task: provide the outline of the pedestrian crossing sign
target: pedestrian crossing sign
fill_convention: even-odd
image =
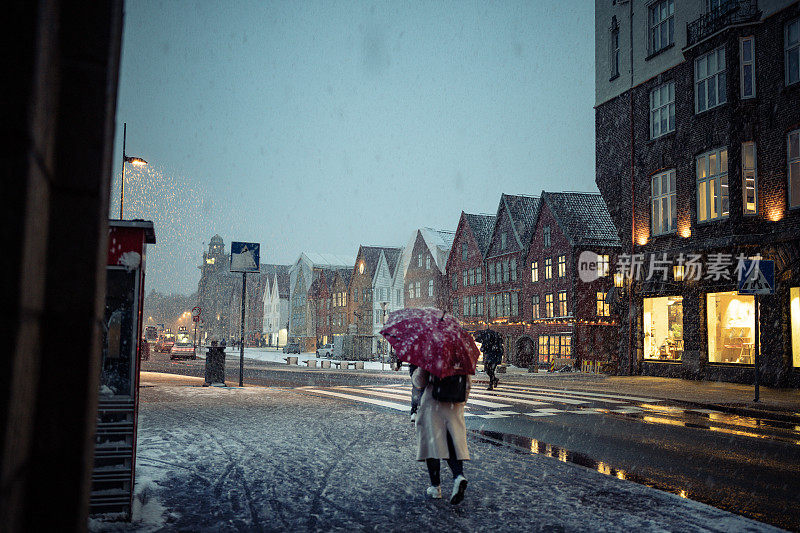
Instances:
[[[234,241],[231,244],[230,272],[259,272],[260,251],[260,247],[259,243],[253,243],[238,242]]]
[[[754,259],[755,260],[744,260],[739,270],[738,287],[739,294],[759,295],[770,294],[774,294],[775,285],[774,272],[774,261]]]

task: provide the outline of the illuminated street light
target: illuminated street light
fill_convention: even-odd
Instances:
[[[136,166],[144,166],[148,164],[143,158],[131,156],[127,156],[125,152],[126,140],[126,123],[124,123],[123,136],[123,151],[122,174],[121,183],[120,206],[120,220],[124,219],[123,218],[124,190],[125,168],[125,162],[130,163]]]

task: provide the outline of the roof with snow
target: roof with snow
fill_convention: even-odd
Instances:
[[[381,253],[385,255],[389,264],[390,270],[392,273],[394,271],[394,267],[402,249],[397,247],[388,247],[368,246],[362,245],[360,248],[360,252],[363,257],[366,264],[366,269],[370,276],[374,275]]]
[[[312,252],[302,252],[301,258],[305,257],[312,267],[347,267],[352,268],[355,262],[355,258],[341,255]]]
[[[611,219],[606,203],[599,193],[557,192],[543,192],[542,197],[550,209],[565,235],[573,245],[622,246],[617,231]]]
[[[475,214],[463,213],[476,240],[479,249],[482,256],[485,256],[491,241],[492,234],[496,218],[496,215],[480,214]]]

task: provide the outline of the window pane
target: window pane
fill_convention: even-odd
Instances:
[[[655,176],[652,180],[652,194],[654,197],[659,195],[659,186],[660,182],[657,176]]]
[[[704,58],[697,59],[696,64],[696,75],[698,80],[702,80],[702,79],[707,77],[707,64],[705,56]]]
[[[659,204],[658,199],[653,199],[652,204],[652,221],[653,231],[655,235],[661,233],[660,223]]]
[[[669,197],[670,209],[670,223],[669,230],[675,231],[676,225],[676,205],[675,196],[674,194]]]
[[[668,130],[672,132],[675,128],[675,105],[674,103],[669,105],[669,119]]]
[[[712,179],[708,181],[708,194],[711,201],[710,206],[709,219],[716,219],[719,215],[719,193],[717,187],[717,180]]]
[[[800,157],[800,133],[792,133],[789,137],[789,158],[792,159]]]
[[[726,102],[726,75],[724,71],[718,75],[717,88],[717,96],[716,101],[721,104]]]
[[[787,33],[788,41],[788,46],[792,46],[800,42],[800,20],[796,20],[789,24]]]
[[[717,154],[715,153],[711,153],[708,158],[709,162],[709,175],[713,175],[717,174]]]
[[[800,48],[795,48],[795,49],[787,53],[788,82],[790,83],[794,83],[800,80]]]
[[[800,161],[791,162],[790,169],[790,174],[789,178],[791,191],[790,206],[793,207],[800,205]]]
[[[728,171],[727,149],[725,149],[720,152],[720,172],[725,173]]]
[[[676,176],[675,171],[671,171],[669,177],[669,192],[675,193],[676,189]]]
[[[748,62],[752,61],[752,42],[750,39],[742,40],[742,61]]]
[[[697,111],[704,111],[706,108],[706,82],[704,81],[697,84]]]
[[[743,70],[743,97],[749,97],[753,95],[753,84],[752,69],[752,65],[744,65]]]
[[[717,98],[716,87],[717,80],[716,76],[711,78],[707,81],[708,87],[708,92],[707,97],[708,107],[710,108],[715,106],[717,102]]]
[[[702,156],[697,159],[697,175],[698,179],[702,179],[702,178],[706,177],[707,173],[706,166],[706,157]]]
[[[703,221],[707,220],[707,199],[706,194],[707,182],[700,182],[698,185],[698,220]]]

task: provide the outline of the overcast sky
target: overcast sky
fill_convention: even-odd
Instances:
[[[147,290],[189,293],[196,290],[203,247],[218,232],[227,246],[231,240],[261,242],[263,263],[291,263],[304,251],[354,256],[360,244],[403,245],[418,226],[455,230],[461,212],[495,213],[501,193],[538,195],[542,190],[594,191],[594,3],[587,0],[531,0],[520,2],[357,1],[199,2],[129,0],[126,4],[117,116],[117,137],[110,217],[118,217],[123,123],[127,122],[127,153],[149,161],[144,171],[126,166],[125,218],[153,219],[158,243],[148,249]]]

